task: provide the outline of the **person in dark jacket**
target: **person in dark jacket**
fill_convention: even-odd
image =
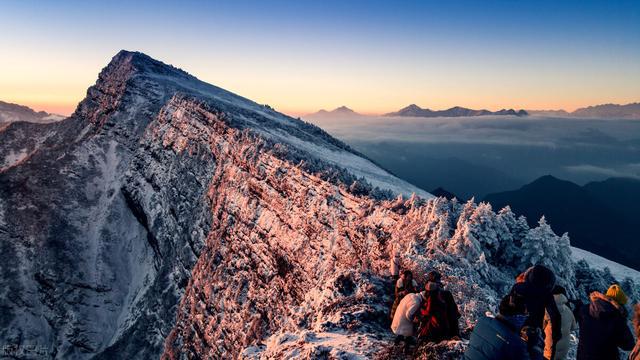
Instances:
[[[395,313],[396,309],[401,301],[407,294],[414,293],[418,292],[418,285],[413,276],[412,272],[409,270],[404,270],[401,277],[397,281],[395,287],[395,299],[390,312],[390,319],[393,320]]]
[[[536,265],[529,268],[516,279],[516,283],[512,288],[511,292],[524,298],[529,315],[526,321],[525,325],[543,330],[545,310],[549,317],[551,326],[551,333],[553,336],[551,347],[551,358],[555,357],[557,343],[560,339],[562,335],[561,324],[561,316],[552,292],[556,284],[556,279],[553,271],[542,265]]]
[[[524,298],[516,294],[509,294],[503,298],[499,306],[499,313],[495,318],[489,317],[480,318],[471,335],[469,346],[464,355],[464,360],[542,360],[544,345],[541,330],[537,328],[526,326],[527,312]]]
[[[635,309],[633,318],[633,322],[635,330],[636,336],[638,340],[634,348],[630,354],[629,356],[629,360],[640,360],[640,303],[639,303],[635,305]]]
[[[626,351],[631,350],[634,346],[634,338],[627,324],[627,314],[623,304],[627,301],[626,295],[618,285],[612,285],[605,295],[599,292],[591,292],[589,305],[583,306],[578,317],[578,322],[580,330],[577,354],[577,360],[614,360],[619,359],[619,348]]]
[[[425,287],[426,293],[426,299],[421,309],[421,319],[419,337],[421,341],[438,342],[456,337],[459,337],[459,319],[461,315],[451,292],[445,289],[442,283],[440,274],[436,271],[431,271],[427,276],[427,283]]]

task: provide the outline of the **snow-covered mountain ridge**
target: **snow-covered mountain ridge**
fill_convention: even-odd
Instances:
[[[71,117],[57,124],[40,125],[17,123],[0,130],[0,241],[1,251],[0,339],[6,344],[46,346],[52,358],[286,358],[373,358],[390,354],[386,315],[391,293],[386,271],[392,249],[399,250],[405,267],[413,269],[420,280],[428,269],[437,268],[461,305],[463,330],[467,333],[479,315],[494,307],[519,270],[533,262],[544,262],[555,269],[572,294],[582,294],[601,276],[590,268],[572,262],[568,238],[555,235],[544,221],[532,229],[506,209],[496,214],[490,205],[435,198],[386,172],[320,129],[201,81],[185,72],[140,54],[123,51],[115,56]],[[458,342],[443,350],[459,355],[466,343]]]
[[[42,111],[37,112],[26,106],[0,101],[0,126],[4,127],[8,123],[18,121],[23,121],[37,123],[46,123],[58,121],[64,118],[64,116],[49,113]]]

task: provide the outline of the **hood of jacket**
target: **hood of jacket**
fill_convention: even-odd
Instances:
[[[519,334],[520,330],[524,325],[528,315],[521,314],[509,316],[501,315],[503,314],[497,314],[496,319],[504,323],[515,333]]]
[[[531,291],[540,292],[548,294],[552,291],[556,283],[556,278],[553,272],[549,268],[540,265],[536,265],[526,270],[524,277],[525,278],[525,282],[528,286],[530,292]]]
[[[619,305],[616,301],[599,292],[594,292],[590,294],[589,314],[595,318],[605,318],[617,316],[625,314],[625,310],[623,306]]]

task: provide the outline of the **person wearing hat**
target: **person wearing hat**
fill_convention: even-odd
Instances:
[[[547,313],[552,331],[551,332],[552,337],[550,347],[550,357],[555,359],[555,355],[557,348],[557,344],[561,339],[562,334],[561,323],[561,315],[552,292],[556,284],[556,277],[552,270],[543,265],[534,265],[518,276],[515,283],[511,289],[511,293],[523,297],[526,303],[528,313],[528,317],[525,325],[543,330],[545,315]]]
[[[628,352],[634,348],[634,339],[627,323],[627,312],[624,306],[629,300],[618,283],[610,286],[606,293],[594,292],[590,294],[590,301],[589,305],[582,307],[578,317],[580,333],[576,360],[599,360],[603,359],[612,360],[620,359],[618,348]]]

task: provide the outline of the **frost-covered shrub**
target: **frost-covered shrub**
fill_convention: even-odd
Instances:
[[[571,257],[571,253],[569,237],[566,233],[561,236],[555,234],[543,216],[539,221],[539,225],[535,228],[529,230],[523,241],[520,254],[522,268],[526,268],[533,265],[540,264],[544,265],[554,270],[556,274],[563,274],[558,277],[558,282],[565,287],[573,287],[574,279],[574,266]]]
[[[594,291],[605,292],[610,285],[616,281],[607,267],[602,270],[591,268],[585,260],[580,260],[574,264],[575,278],[578,298],[584,302],[588,301],[589,294]]]
[[[501,257],[505,262],[507,264],[514,267],[519,266],[522,244],[530,229],[525,218],[521,216],[517,218],[509,206],[505,206],[498,214],[497,218],[507,229],[503,229],[502,238],[502,250]]]

